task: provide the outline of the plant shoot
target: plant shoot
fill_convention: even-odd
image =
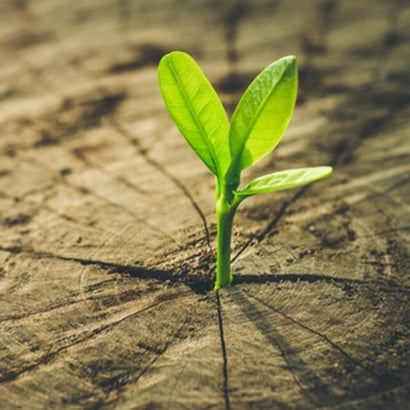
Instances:
[[[244,199],[250,196],[298,187],[324,178],[332,174],[332,166],[322,166],[294,169],[277,172],[259,177],[251,181],[244,188],[239,189],[241,171],[255,163],[272,151],[280,141],[288,125],[294,110],[297,91],[297,65],[295,56],[283,57],[266,67],[251,83],[241,98],[229,122],[222,103],[211,84],[192,57],[182,51],[174,51],[164,56],[159,63],[158,71],[160,90],[168,111],[179,130],[193,150],[216,177],[216,213],[217,231],[215,291],[230,286],[233,279],[231,272],[231,240],[233,219],[237,208]]]

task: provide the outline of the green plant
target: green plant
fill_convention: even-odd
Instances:
[[[277,172],[254,179],[243,188],[239,189],[241,171],[255,163],[274,149],[279,142],[291,118],[295,105],[297,90],[297,71],[296,58],[292,56],[282,58],[269,65],[255,78],[241,98],[232,116],[230,123],[221,102],[212,86],[192,57],[182,51],[174,51],[164,56],[159,63],[158,72],[161,94],[171,117],[190,146],[216,177],[216,194],[217,252],[215,291],[231,285],[232,277],[230,264],[232,223],[236,209],[245,198],[253,195],[298,187],[329,176],[333,170],[330,166],[324,166],[295,169]]]

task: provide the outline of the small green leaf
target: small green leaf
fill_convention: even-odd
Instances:
[[[289,189],[305,185],[324,178],[330,175],[333,170],[331,166],[319,166],[315,167],[311,167],[287,170],[273,173],[255,179],[248,183],[243,190],[235,191],[235,195],[240,198],[258,194],[272,192]]]
[[[173,120],[188,143],[210,170],[217,176],[223,176],[230,164],[229,137],[229,124],[227,116],[222,104],[214,89],[192,57],[182,51],[175,51],[164,56],[159,63],[158,72],[160,88],[165,104]]]
[[[232,117],[230,133],[230,148],[233,162],[230,172],[234,178],[241,170],[251,165],[274,149],[279,142],[288,125],[294,109],[297,91],[297,72],[296,59],[293,55],[279,59],[266,67],[253,81],[243,95]]]

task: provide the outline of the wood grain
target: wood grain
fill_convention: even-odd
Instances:
[[[93,2],[9,0],[0,3],[0,351],[0,409],[249,409],[351,409],[405,409],[410,398],[409,349],[409,100],[408,79],[410,9],[406,1],[296,0],[227,1],[199,0],[195,2],[104,0]],[[295,54],[299,60],[300,88],[296,112],[282,143],[274,153],[244,174],[246,180],[264,173],[294,167],[331,164],[336,168],[333,177],[306,188],[248,199],[239,209],[235,221],[233,251],[234,286],[216,296],[211,291],[214,272],[214,239],[213,178],[184,141],[168,117],[157,87],[156,65],[162,54],[177,48],[193,53],[219,92],[230,114],[247,84],[264,66],[283,55]]]

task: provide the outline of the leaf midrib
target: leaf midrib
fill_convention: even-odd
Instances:
[[[260,107],[257,111],[257,115],[256,115],[248,128],[247,127],[248,131],[246,134],[246,138],[244,138],[244,141],[240,149],[239,154],[235,161],[235,166],[239,165],[238,164],[238,161],[241,162],[243,154],[244,149],[251,133],[260,115],[260,113],[264,108],[269,100],[272,93],[276,87],[281,81],[289,67],[289,64],[283,71],[276,83],[276,85],[267,95],[263,100],[263,104],[260,104],[259,107]],[[240,107],[241,106],[236,107],[239,109]],[[262,73],[259,75],[262,76]]]
[[[175,68],[171,59],[168,60],[168,66],[172,75],[174,79],[177,84],[182,96],[194,122],[200,131],[201,136],[211,155],[212,162],[219,178],[221,174],[218,162],[215,160],[216,156],[213,148],[209,141],[208,142],[207,134],[192,108],[189,98],[186,93],[185,89],[177,74],[177,70]],[[190,142],[189,138],[188,141],[192,148],[195,149]]]

